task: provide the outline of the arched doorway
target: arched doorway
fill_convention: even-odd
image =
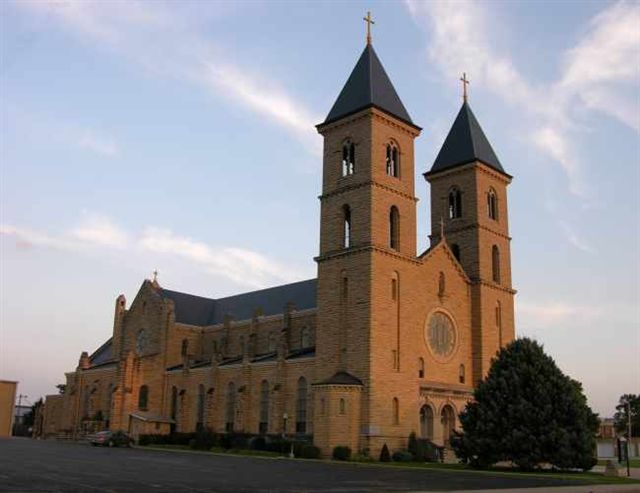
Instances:
[[[426,439],[433,440],[434,433],[434,416],[432,408],[428,405],[423,405],[420,411],[420,425],[421,437]]]
[[[441,420],[443,432],[443,441],[445,446],[449,446],[452,435],[455,428],[455,413],[452,407],[447,404],[442,408],[441,413]]]

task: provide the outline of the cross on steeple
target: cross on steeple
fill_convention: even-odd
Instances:
[[[367,16],[362,19],[366,22],[367,22],[367,45],[371,45],[371,25],[376,23],[372,20],[371,16],[370,11],[367,11]]]
[[[466,76],[466,73],[463,73],[463,77],[459,79],[462,82],[463,86],[463,101],[466,102],[467,102],[468,97],[467,92],[467,85],[470,83]]]
[[[153,271],[153,283],[157,283],[157,279],[158,273],[157,269]]]

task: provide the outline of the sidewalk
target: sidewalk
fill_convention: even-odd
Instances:
[[[447,493],[536,493],[534,492],[568,493],[640,493],[640,484],[630,485],[619,485],[611,484],[609,485],[593,485],[577,486],[557,487],[535,488],[526,488],[491,490],[480,490],[450,491]],[[428,493],[426,492],[414,491],[413,493]]]
[[[640,479],[640,468],[635,468],[631,467],[630,470],[630,477],[636,479]],[[618,468],[620,472],[620,477],[627,477],[627,470],[626,465],[621,465],[617,464]],[[592,472],[604,473],[605,467],[598,465],[593,467]]]

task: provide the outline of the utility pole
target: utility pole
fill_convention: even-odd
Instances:
[[[630,455],[631,433],[631,400],[629,397],[627,401],[628,423],[628,429],[627,452],[627,475],[629,478],[630,474]]]

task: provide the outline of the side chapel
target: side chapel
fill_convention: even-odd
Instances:
[[[464,78],[465,99],[433,165],[423,176],[430,185],[431,215],[430,249],[417,253],[414,140],[420,133],[393,86],[368,36],[367,44],[325,121],[316,126],[324,141],[319,250],[317,278],[223,298],[207,298],[166,289],[156,280],[145,280],[130,305],[122,294],[115,301],[112,336],[90,355],[83,351],[75,370],[67,373],[65,394],[46,397],[43,433],[80,435],[92,428],[124,429],[135,436],[146,433],[190,432],[205,428],[218,431],[309,436],[326,457],[337,444],[378,456],[384,442],[392,449],[403,448],[411,431],[446,447],[453,429],[459,426],[457,418],[499,348],[514,339],[514,291],[511,285],[510,240],[508,225],[507,189],[512,177],[506,173],[468,103]]]

